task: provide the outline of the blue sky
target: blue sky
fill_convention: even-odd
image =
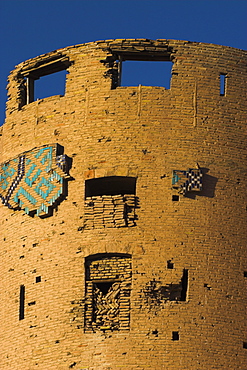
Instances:
[[[121,38],[176,39],[219,44],[247,50],[247,0],[241,0],[0,0],[0,48],[1,52],[0,67],[0,125],[4,122],[7,76],[14,66],[22,61],[53,50],[71,45],[98,40]]]

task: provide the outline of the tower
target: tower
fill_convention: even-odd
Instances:
[[[245,292],[247,274],[246,251],[246,52],[229,47],[184,41],[131,39],[101,41],[68,47],[22,62],[12,71],[9,78],[6,118],[0,135],[1,261],[1,369],[93,369],[97,370],[116,369],[244,369],[247,347],[245,309],[246,305]],[[173,62],[170,90],[159,86],[121,86],[122,67],[127,60]],[[65,94],[35,100],[35,90],[38,79],[67,70]]]

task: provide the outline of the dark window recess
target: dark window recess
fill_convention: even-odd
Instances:
[[[177,331],[173,331],[172,334],[172,340],[174,341],[178,341],[179,339],[179,332]]]
[[[66,70],[70,64],[68,57],[60,57],[37,63],[36,67],[29,69],[23,70],[21,73],[24,79],[21,87],[22,101],[22,105],[28,104],[32,102],[37,99],[41,99],[49,96],[56,95],[64,95],[65,89],[65,77],[67,72]]]
[[[19,304],[19,320],[20,320],[24,319],[24,313],[25,297],[25,286],[23,285],[20,286]]]
[[[247,271],[244,271],[244,277],[247,277]]]
[[[160,86],[170,89],[170,84],[172,64],[174,64],[170,61],[133,61],[127,60],[122,62],[121,75],[121,86],[136,86],[140,85],[147,86]]]
[[[246,349],[247,349],[247,342],[243,342],[243,348]]]
[[[122,194],[120,195],[129,194],[135,194],[136,190],[136,178],[132,177],[116,176],[109,176],[111,177],[106,177],[86,180],[85,185],[85,197],[89,197],[101,195],[115,195]]]
[[[177,195],[172,195],[172,201],[179,201],[179,196]]]
[[[37,276],[36,279],[36,283],[42,282],[41,281],[41,276]]]
[[[221,73],[220,76],[220,94],[221,96],[225,96],[226,94],[226,82],[227,74]]]

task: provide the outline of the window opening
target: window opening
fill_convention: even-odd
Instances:
[[[170,61],[158,61],[154,60],[150,61],[127,60],[122,62],[120,60],[121,67],[121,86],[136,86],[140,85],[147,86],[160,86],[170,89],[171,72],[173,63]]]
[[[179,201],[179,196],[177,195],[172,195],[172,201]]]
[[[129,194],[135,194],[136,186],[136,178],[132,177],[116,176],[109,176],[111,177],[106,177],[86,180],[85,185],[85,196],[87,197],[91,196],[106,195],[115,195],[122,194],[120,195]]]
[[[130,312],[131,269],[131,259],[130,255],[111,254],[109,255],[99,255],[87,257],[85,262],[86,276],[85,316],[85,331],[108,330],[120,330],[129,328]]]
[[[226,94],[226,81],[227,75],[223,73],[221,73],[220,76],[220,94],[221,96],[225,96]]]
[[[244,277],[247,277],[247,271],[244,271]]]
[[[26,286],[22,285],[20,287],[19,307],[19,320],[25,319],[24,318],[24,311],[25,295],[25,287]]]
[[[65,78],[67,71],[65,70],[69,67],[70,63],[67,57],[61,57],[60,59],[56,58],[52,60],[47,60],[33,68],[22,71],[22,75],[24,79],[24,83],[23,88],[26,95],[23,99],[23,105],[28,104],[32,102],[37,99],[42,99],[49,96],[58,95],[64,95],[65,91]]]
[[[42,99],[51,96],[58,95],[62,95],[62,97],[65,93],[65,83],[67,71],[63,70],[49,75],[44,76],[40,78],[35,81],[34,96],[34,100]]]
[[[86,180],[85,185],[85,222],[84,226],[86,229],[91,228],[118,227],[135,226],[137,217],[136,213],[136,209],[138,205],[138,199],[135,195],[136,189],[136,178],[132,177],[116,176],[106,177]]]

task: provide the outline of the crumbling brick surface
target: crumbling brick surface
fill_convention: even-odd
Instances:
[[[11,163],[23,153],[48,145],[59,144],[71,160],[69,174],[59,201],[49,203],[52,212],[27,214],[18,205],[12,209],[0,203],[1,269],[1,303],[0,370],[17,369],[86,369],[90,370],[141,369],[197,370],[220,369],[246,369],[246,270],[246,52],[225,46],[170,40],[124,39],[94,42],[65,48],[22,62],[10,73],[5,123],[0,130],[0,163]],[[121,62],[134,59],[173,61],[170,90],[157,86],[120,86]],[[116,176],[136,178],[136,193],[102,194],[89,200],[85,195],[86,180]],[[67,68],[65,94],[32,101],[32,87],[38,77]],[[173,176],[189,169],[201,169],[202,187],[198,185],[197,192],[189,191],[185,194],[172,186]],[[0,184],[7,196],[18,190],[22,183],[6,166]],[[52,185],[33,176],[29,175],[35,192],[35,180],[40,193],[48,197]],[[220,74],[226,74],[225,95],[220,94]],[[19,192],[21,202],[28,202],[23,193]],[[185,189],[193,189],[190,184],[183,183]]]
[[[130,194],[124,195],[107,195],[90,197],[86,197],[85,204],[85,228],[89,229],[92,228],[119,227],[129,227],[137,225],[135,221],[137,217],[135,210],[137,206],[137,200],[135,196]]]
[[[86,278],[85,311],[85,331],[94,332],[97,330],[101,330],[103,332],[111,332],[117,330],[128,330],[130,322],[130,303],[131,281],[132,272],[131,267],[131,260],[130,256],[116,256],[105,256],[86,261]]]

